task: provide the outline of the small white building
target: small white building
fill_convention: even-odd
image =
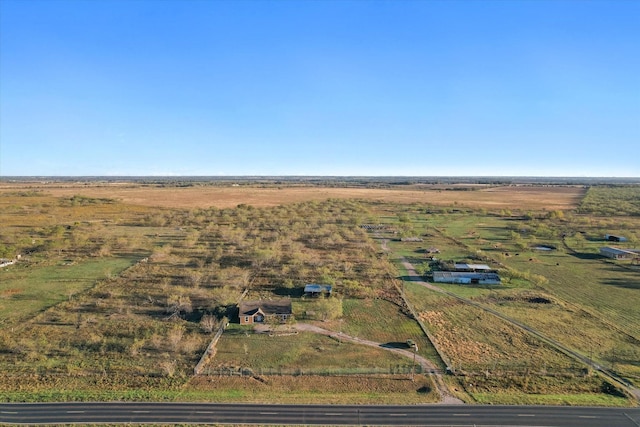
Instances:
[[[613,247],[600,247],[600,255],[613,259],[630,259],[639,256],[639,255],[636,251],[632,251],[624,249]]]

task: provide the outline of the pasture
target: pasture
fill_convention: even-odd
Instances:
[[[69,198],[78,195],[98,199],[113,199],[129,205],[186,209],[215,207],[219,209],[232,208],[242,204],[258,207],[271,207],[286,204],[333,199],[356,199],[405,204],[417,203],[444,206],[462,206],[492,209],[536,209],[563,210],[576,208],[585,192],[583,186],[542,186],[528,185],[514,186],[476,185],[466,188],[456,186],[428,185],[409,185],[390,188],[356,188],[352,186],[333,186],[289,185],[283,184],[275,186],[255,185],[234,186],[230,184],[177,187],[156,184],[140,185],[121,183],[78,184],[74,183],[0,183],[0,192],[37,191],[55,197]]]
[[[461,188],[413,185],[376,188],[325,186],[269,186],[198,185],[186,187],[130,184],[0,183],[1,250],[5,256],[24,255],[18,264],[1,269],[0,382],[3,399],[80,399],[75,389],[94,399],[207,399],[225,401],[301,402],[305,401],[379,403],[396,402],[421,403],[439,399],[429,378],[420,376],[416,384],[407,379],[409,360],[378,348],[357,345],[306,332],[269,337],[232,324],[223,337],[204,377],[192,377],[193,368],[211,337],[210,331],[235,316],[235,304],[246,289],[250,298],[292,297],[298,321],[377,342],[398,345],[410,338],[418,344],[420,355],[440,363],[434,347],[402,301],[402,289],[434,336],[434,343],[451,359],[457,374],[446,379],[449,386],[479,402],[506,403],[629,404],[601,379],[544,342],[482,310],[408,282],[401,286],[403,257],[425,272],[431,267],[425,249],[437,246],[440,260],[489,262],[506,278],[500,286],[439,285],[445,289],[515,318],[608,366],[635,383],[638,379],[637,272],[631,263],[602,260],[596,254],[602,232],[627,233],[634,241],[637,217],[604,218],[575,212],[586,189],[579,186],[477,186]],[[304,283],[331,283],[342,302],[342,313],[328,319],[312,315],[322,304],[300,298]],[[359,225],[385,223],[389,229],[368,232]],[[539,244],[553,245],[557,250],[541,253],[531,248]],[[401,241],[402,237],[419,237],[422,241]]]

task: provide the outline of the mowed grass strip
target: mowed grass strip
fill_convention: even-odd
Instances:
[[[60,302],[68,299],[94,285],[96,281],[113,275],[117,275],[123,270],[135,263],[136,258],[130,257],[105,258],[92,259],[69,265],[56,265],[42,266],[19,263],[13,266],[0,269],[0,325],[14,324],[18,321],[26,319],[43,310]]]
[[[223,402],[247,402],[281,404],[287,403],[292,404],[396,404],[400,405],[434,403],[439,402],[440,396],[430,376],[415,375],[415,381],[411,381],[409,376],[360,375],[327,376],[307,375],[296,376],[265,376],[261,382],[249,377],[201,376],[193,377],[185,387],[185,395],[178,398],[186,400],[193,396],[192,400],[201,400],[203,397],[210,401]]]

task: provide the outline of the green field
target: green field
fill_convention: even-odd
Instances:
[[[118,275],[121,271],[130,266],[137,260],[132,257],[118,257],[81,260],[75,262],[62,260],[53,265],[42,265],[19,264],[6,268],[0,269],[0,325],[13,325],[22,320],[27,319],[47,308],[66,300],[73,299],[75,295],[81,293],[91,287],[99,280]]]

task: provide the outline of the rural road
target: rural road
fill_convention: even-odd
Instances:
[[[118,402],[100,403],[71,403],[34,403],[0,404],[0,424],[108,424],[126,423],[131,424],[179,424],[205,424],[354,425],[478,426],[601,427],[640,427],[640,408],[553,407],[545,406],[452,406],[446,405],[398,406],[315,405],[214,404],[210,403],[124,403]]]

